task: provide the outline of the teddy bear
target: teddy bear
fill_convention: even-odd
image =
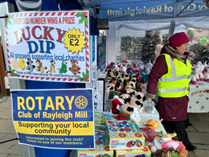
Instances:
[[[78,65],[78,61],[74,60],[72,60],[71,63],[72,67],[69,67],[69,69],[75,76],[78,72],[80,74],[81,73],[80,70],[81,69]]]
[[[131,120],[131,114],[133,113],[134,109],[131,105],[127,104],[122,104],[120,107],[118,104],[117,108],[120,112],[119,111],[118,120]]]
[[[134,98],[132,99],[131,100],[130,105],[133,106],[134,110],[134,111],[131,115],[131,119],[135,120],[136,122],[140,122],[141,119],[139,113],[140,108],[144,107],[143,106],[143,104],[138,100]]]
[[[40,71],[42,74],[47,68],[48,67],[43,67],[43,63],[39,60],[36,60],[36,68],[37,66],[36,71]]]
[[[122,94],[118,97],[124,101],[124,103],[129,104],[131,100],[131,96],[128,94]]]

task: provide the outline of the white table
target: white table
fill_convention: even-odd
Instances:
[[[209,83],[203,81],[199,81],[197,85],[190,85],[189,99],[190,99],[188,106],[188,112],[191,113],[205,113],[209,112]]]
[[[190,84],[189,100],[187,112],[190,113],[205,113],[209,112],[209,83],[208,83],[204,81],[199,81],[197,85],[194,85]],[[143,93],[146,94],[146,88],[147,84],[142,84]],[[154,97],[155,102],[158,102],[158,96],[156,92],[155,99]]]
[[[156,128],[155,131],[156,132],[161,132],[162,131],[164,135],[167,134],[167,133],[164,128],[160,120],[159,119],[146,117],[141,116],[141,121],[137,123],[140,129],[141,128],[146,128],[145,123],[150,119],[160,122],[158,123],[159,127],[160,128]]]
[[[159,121],[160,117],[158,111],[157,112],[156,108],[154,108],[153,113],[148,113],[144,111],[143,111],[139,113],[141,116],[142,117],[147,117],[151,119],[152,118],[158,119]],[[145,102],[142,102],[145,107],[147,106],[147,101],[143,101]]]

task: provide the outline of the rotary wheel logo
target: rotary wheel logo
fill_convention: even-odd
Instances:
[[[80,109],[84,109],[88,104],[88,99],[87,101],[86,97],[82,96],[80,96],[75,99],[75,103],[76,107]]]

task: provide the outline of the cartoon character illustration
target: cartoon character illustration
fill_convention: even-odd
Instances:
[[[36,66],[31,64],[34,62],[30,59],[28,59],[27,63],[26,61],[27,65],[26,69],[30,71],[31,73],[35,67]]]
[[[58,69],[60,74],[66,73],[67,71],[67,63],[69,63],[65,60],[62,61],[62,65],[61,69]]]
[[[129,148],[134,146],[135,145],[135,141],[130,141],[126,144],[126,148],[127,146]]]
[[[22,59],[24,58],[19,58],[19,67],[23,70],[25,70],[25,63],[24,65],[25,61]]]
[[[69,69],[75,76],[78,72],[80,74],[81,73],[80,70],[81,69],[78,65],[78,62],[76,60],[72,60],[74,61],[71,61],[72,67],[69,67]]]
[[[39,60],[36,60],[36,68],[37,66],[36,71],[40,71],[42,74],[47,68],[48,67],[43,67],[43,63]]]
[[[51,72],[49,73],[53,74],[51,73],[56,73],[55,69],[55,65],[53,64],[56,64],[55,60],[51,60],[50,63],[51,63],[50,70],[45,73]]]
[[[142,142],[140,140],[136,140],[136,146],[138,147],[142,147]]]

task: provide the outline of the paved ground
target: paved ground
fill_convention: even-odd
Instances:
[[[193,152],[189,152],[189,153],[188,157],[209,157],[209,113],[205,114],[189,114],[189,119],[193,126],[190,126],[187,130],[189,137],[191,141],[197,148],[198,149]],[[12,99],[8,98],[3,100],[0,99],[0,142],[3,141],[11,139],[16,138],[16,134],[13,126],[11,112],[11,100]],[[20,157],[20,155],[19,146],[17,141],[11,141],[13,142],[3,143],[5,144],[0,144],[0,157]]]
[[[17,137],[14,129],[12,120],[11,111],[11,100],[12,99],[8,98],[4,100],[0,100],[0,142],[15,138]],[[6,143],[0,144],[0,157],[20,157],[20,155],[19,146],[17,141],[11,141]]]

